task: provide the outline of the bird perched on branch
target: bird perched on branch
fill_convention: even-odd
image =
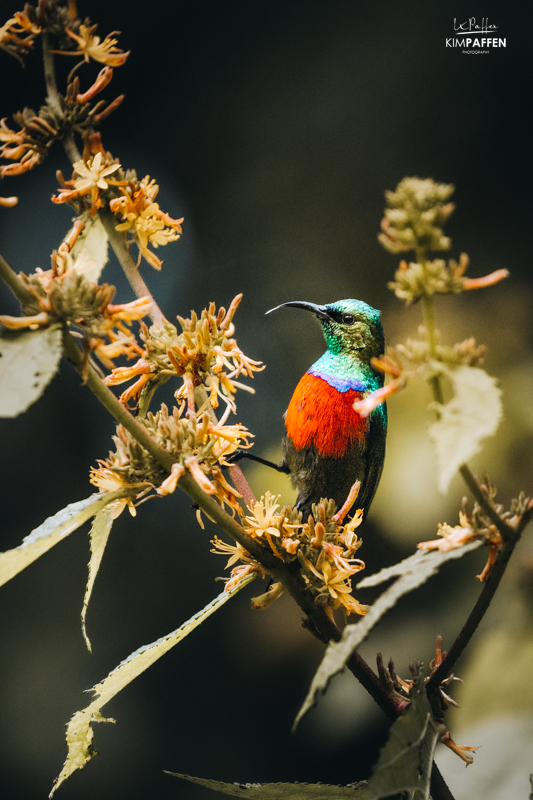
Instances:
[[[383,385],[383,374],[372,367],[371,359],[384,353],[384,337],[379,311],[356,299],[346,299],[325,305],[296,301],[281,304],[267,313],[286,307],[300,308],[313,313],[320,321],[327,347],[326,352],[309,368],[296,387],[285,415],[286,434],[283,440],[283,461],[275,464],[245,451],[238,451],[232,459],[249,458],[289,474],[293,484],[298,490],[297,508],[302,511],[304,521],[311,512],[313,503],[319,503],[322,498],[332,498],[339,509],[344,505],[355,482],[360,481],[361,487],[355,504],[367,514],[380,478],[384,462],[387,416],[385,404],[380,405],[365,418],[353,408],[354,401],[362,399]]]
[[[379,481],[384,461],[387,424],[386,405],[380,405],[365,418],[352,408],[355,401],[363,398],[383,385],[383,374],[372,368],[371,359],[384,353],[384,336],[379,312],[360,300],[346,299],[325,305],[296,301],[285,303],[275,308],[292,307],[309,311],[317,317],[321,325],[327,347],[326,352],[309,368],[296,387],[285,416],[286,434],[283,441],[283,461],[277,468],[290,474],[293,485],[299,490],[297,505],[305,520],[311,511],[311,506],[322,498],[333,498],[338,509],[344,504],[355,481],[362,482],[356,505],[367,514]]]

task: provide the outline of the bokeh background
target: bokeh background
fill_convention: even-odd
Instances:
[[[533,407],[530,136],[525,112],[531,83],[530,24],[524,5],[350,0],[164,0],[151,4],[79,0],[80,13],[99,23],[101,35],[121,29],[120,44],[133,52],[126,66],[117,70],[106,96],[126,92],[126,101],[103,127],[104,144],[125,164],[159,180],[161,205],[173,217],[185,216],[184,237],[164,250],[161,274],[144,265],[143,274],[170,320],[214,301],[227,306],[237,292],[245,293],[235,321],[241,349],[268,365],[254,380],[256,395],[241,394],[238,418],[256,433],[256,453],[278,458],[284,411],[298,378],[323,349],[319,327],[310,316],[287,309],[265,318],[267,309],[294,298],[323,303],[355,296],[380,309],[390,344],[414,335],[421,320],[419,307],[405,309],[386,288],[398,261],[376,242],[385,191],[408,174],[454,183],[457,211],[449,226],[454,256],[468,252],[472,277],[508,267],[512,278],[497,288],[438,301],[438,325],[448,343],[473,335],[488,346],[486,365],[504,389],[505,417],[498,434],[473,462],[478,471],[488,470],[505,504],[522,489],[533,492]],[[255,586],[235,599],[103,709],[118,725],[96,725],[95,744],[101,755],[60,789],[61,798],[209,800],[213,793],[162,774],[164,769],[233,782],[299,781],[343,783],[367,777],[386,735],[386,721],[350,675],[340,676],[293,736],[289,730],[323,650],[300,626],[300,612],[285,597],[264,613],[249,610]],[[64,725],[90,698],[83,694],[134,649],[173,630],[219,592],[224,560],[209,552],[213,526],[202,533],[185,496],[142,504],[134,521],[124,514],[114,526],[87,616],[94,654],[88,655],[79,628],[89,549],[86,529],[78,531],[2,589],[0,600],[0,796],[22,800],[45,797],[65,758]],[[468,772],[469,788],[462,787],[464,765],[456,758],[445,765],[446,777],[459,798],[527,796],[531,763],[531,690],[530,548],[525,540],[471,651],[456,668],[463,679],[462,709],[448,712],[453,736],[462,744],[485,744]],[[1,550],[9,549],[61,506],[89,495],[88,468],[109,451],[113,423],[66,363],[41,400],[20,418],[0,421]],[[434,537],[439,520],[455,524],[464,487],[456,480],[445,498],[436,491],[434,459],[426,435],[428,392],[419,385],[390,401],[389,453],[381,486],[363,534],[367,575],[411,553],[417,541]],[[372,664],[378,650],[406,676],[410,659],[430,660],[437,632],[448,647],[478,593],[483,553],[444,569],[428,586],[400,602],[360,651]],[[54,170],[69,167],[59,147],[37,171],[3,183],[2,195],[18,194],[20,205],[0,215],[1,252],[19,271],[45,267],[69,225],[69,209],[48,202],[57,185]],[[44,86],[37,52],[24,69],[0,51],[1,117],[42,100]],[[444,46],[455,22],[474,16],[494,24],[508,45],[487,55],[467,55]],[[288,502],[292,496],[287,479],[244,465],[256,492],[280,491]],[[133,298],[112,262],[106,280],[116,283],[121,301]],[[17,304],[1,286],[3,313],[16,313]],[[0,4],[2,22],[20,7],[6,0]],[[92,65],[79,74],[88,86],[98,69]]]

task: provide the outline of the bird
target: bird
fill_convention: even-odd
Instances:
[[[345,299],[324,305],[301,301],[284,302],[267,313],[286,307],[303,309],[314,314],[320,323],[327,348],[321,357],[312,364],[296,386],[285,415],[285,435],[283,439],[283,460],[275,468],[289,474],[298,494],[296,506],[305,521],[312,512],[312,506],[324,499],[333,499],[338,509],[345,504],[354,483],[359,480],[361,484],[356,507],[363,509],[363,520],[367,515],[380,479],[384,462],[387,425],[387,405],[381,404],[365,418],[352,408],[355,400],[362,399],[383,386],[384,374],[372,366],[372,359],[384,353],[384,335],[379,311],[358,299]]]

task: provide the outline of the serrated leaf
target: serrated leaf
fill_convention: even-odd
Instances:
[[[20,546],[0,554],[0,587],[79,527],[103,508],[117,499],[129,495],[133,492],[125,488],[104,494],[94,494],[83,500],[71,504],[47,519],[39,527],[35,529],[25,538]]]
[[[235,783],[231,784],[213,780],[194,777],[184,774],[165,771],[168,774],[211,789],[220,793],[237,797],[245,797],[249,800],[371,800],[366,788],[366,782],[347,786],[342,786],[323,784],[289,783],[270,783],[266,784],[250,783],[243,784]]]
[[[68,755],[62,770],[49,796],[51,798],[59,786],[78,769],[82,769],[96,753],[92,745],[93,735],[92,722],[114,722],[114,720],[104,718],[99,711],[124,688],[197,627],[255,578],[256,574],[251,574],[237,583],[230,591],[221,593],[203,609],[174,631],[150,644],[142,646],[131,654],[123,661],[102,681],[94,686],[91,690],[96,696],[92,703],[84,709],[77,712],[68,723],[66,737],[68,749]]]
[[[92,652],[91,644],[86,631],[86,615],[96,576],[98,572],[112,526],[113,522],[113,516],[108,507],[103,507],[95,516],[90,533],[91,554],[88,579],[81,615],[82,627],[82,632],[89,652]]]
[[[62,351],[62,334],[60,326],[54,326],[33,331],[15,331],[1,330],[0,335],[0,417],[15,417],[22,413],[39,398],[57,370]]]
[[[381,619],[387,611],[395,605],[399,598],[426,582],[448,560],[459,558],[476,549],[482,545],[482,541],[478,540],[459,548],[445,552],[435,551],[418,551],[408,558],[398,563],[360,581],[357,585],[357,589],[366,588],[377,585],[393,578],[398,578],[371,606],[369,612],[355,624],[346,626],[339,641],[330,643],[316,672],[306,698],[295,720],[293,731],[309,709],[315,705],[319,693],[324,693],[333,677],[344,669],[350,656],[367,637],[372,629]]]
[[[451,479],[459,467],[479,451],[482,440],[495,433],[502,415],[501,390],[496,386],[496,381],[483,370],[476,367],[462,366],[449,372],[453,387],[454,395],[451,401],[444,405],[434,403],[430,406],[438,411],[439,419],[430,425],[428,431],[436,449],[438,468],[438,486],[441,493],[446,493]]]
[[[74,259],[74,269],[79,274],[83,274],[87,281],[97,282],[104,267],[108,260],[108,236],[98,216],[86,221],[84,230],[78,238],[71,251]]]
[[[395,721],[391,727],[388,740],[381,752],[368,784],[368,800],[380,800],[403,791],[414,792],[413,800],[429,800],[430,780],[434,752],[439,736],[445,729],[438,726],[434,721],[425,690],[423,676],[420,671],[409,694],[410,705],[406,712]]]

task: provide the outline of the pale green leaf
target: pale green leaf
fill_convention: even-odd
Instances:
[[[430,780],[434,751],[439,737],[446,729],[442,726],[438,726],[434,721],[427,697],[422,672],[417,677],[409,694],[410,704],[406,712],[395,721],[391,727],[388,741],[382,750],[367,787],[368,800],[380,800],[403,791],[414,792],[413,800],[430,800]]]
[[[292,783],[270,783],[266,784],[252,783],[241,784],[237,783],[231,784],[213,780],[194,777],[184,774],[167,771],[167,774],[186,780],[224,794],[239,797],[247,798],[247,800],[372,800],[366,789],[366,782],[345,786],[322,784]]]
[[[22,413],[39,398],[57,370],[62,351],[62,335],[60,326],[55,325],[50,327],[36,330],[15,331],[1,330],[0,335],[0,417],[15,417]]]
[[[86,629],[86,615],[96,576],[98,572],[112,526],[113,522],[113,516],[111,510],[107,507],[103,507],[95,516],[90,533],[91,555],[89,566],[89,572],[87,585],[81,614],[82,626],[82,632],[89,652],[92,652],[91,644]]]
[[[365,640],[374,626],[379,622],[386,612],[396,604],[399,598],[426,582],[448,560],[460,558],[483,544],[479,539],[462,547],[445,552],[437,551],[418,551],[408,558],[398,563],[360,581],[357,585],[357,589],[365,588],[377,585],[393,578],[398,578],[373,604],[367,614],[354,624],[346,626],[339,641],[330,643],[314,676],[307,696],[295,720],[294,729],[307,711],[315,705],[319,693],[325,692],[332,678],[344,668],[350,656]]]
[[[66,738],[68,747],[67,759],[50,795],[51,798],[59,786],[78,769],[82,769],[96,753],[92,745],[93,735],[92,722],[114,722],[114,720],[104,718],[99,710],[131,682],[215,612],[233,596],[251,582],[257,576],[253,573],[237,583],[230,591],[219,594],[215,599],[176,630],[152,643],[141,647],[123,661],[101,682],[95,685],[91,690],[96,696],[92,703],[84,709],[79,711],[73,716],[68,725]]]
[[[79,274],[83,274],[87,281],[97,282],[104,267],[108,260],[108,237],[98,215],[93,218],[86,220],[85,227],[82,233],[78,238],[71,251],[74,259],[74,269]]]
[[[0,587],[84,523],[107,505],[118,499],[133,494],[131,489],[124,488],[104,494],[94,494],[83,500],[70,504],[53,516],[48,518],[25,538],[20,546],[0,554]]]
[[[502,415],[501,391],[497,386],[495,380],[483,370],[476,367],[462,366],[449,372],[449,376],[452,381],[454,396],[445,406],[434,402],[431,407],[435,408],[439,415],[438,420],[430,425],[428,430],[436,450],[438,469],[438,486],[441,493],[446,493],[451,479],[459,467],[479,451],[482,440],[495,433]]]

